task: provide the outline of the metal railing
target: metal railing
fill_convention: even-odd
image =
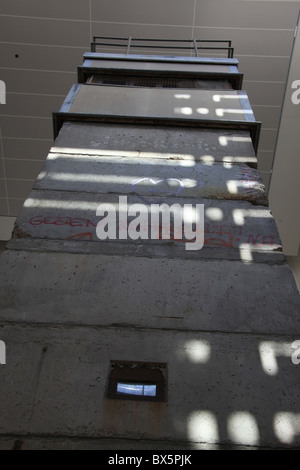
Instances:
[[[194,39],[188,40],[166,39],[158,39],[127,37],[118,37],[94,36],[91,45],[91,52],[97,52],[97,47],[101,45],[101,48],[107,47],[120,48],[126,49],[126,54],[130,54],[130,50],[134,48],[151,49],[155,49],[176,50],[180,51],[187,50],[194,52],[195,57],[199,57],[199,50],[223,51],[227,51],[227,58],[233,58],[234,50],[231,40],[214,40]],[[200,45],[203,44],[214,44],[216,46],[206,45]],[[225,44],[224,46],[218,45],[215,44]],[[189,45],[180,45],[182,44],[191,44]],[[111,42],[113,41],[119,41],[117,42]],[[174,43],[178,43],[175,46]]]

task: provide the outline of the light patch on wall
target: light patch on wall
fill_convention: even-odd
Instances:
[[[228,434],[230,438],[235,444],[244,445],[259,445],[259,431],[258,426],[254,417],[247,411],[236,411],[229,416],[227,426],[228,430]]]
[[[206,216],[210,219],[215,221],[219,221],[223,219],[223,211],[219,208],[208,208],[206,211]]]
[[[274,415],[273,425],[275,434],[279,441],[284,444],[293,444],[297,435],[300,435],[300,414],[289,412],[279,412]]]
[[[240,226],[245,224],[245,218],[249,217],[260,218],[272,218],[272,214],[269,210],[253,209],[248,209],[250,210],[244,209],[234,209],[232,213],[233,219],[235,223],[235,224],[240,225]]]
[[[205,363],[209,361],[211,353],[211,348],[208,342],[203,340],[190,340],[185,343],[185,355],[191,362],[196,364],[199,363]]]
[[[191,95],[189,94],[175,94],[174,97],[178,99],[190,99],[191,97]]]
[[[189,440],[194,442],[217,443],[219,439],[219,435],[217,419],[213,413],[209,411],[195,411],[188,417],[188,434]]]
[[[203,115],[209,114],[209,109],[207,108],[197,108],[197,109],[196,111],[200,114],[205,114]]]
[[[228,142],[251,142],[251,139],[247,137],[233,137],[223,136],[219,136],[219,142],[221,146],[227,146],[228,144]]]
[[[238,194],[238,187],[240,184],[240,182],[236,180],[228,180],[226,184],[227,186],[228,192],[231,194]]]
[[[253,261],[252,251],[252,247],[249,244],[241,243],[239,247],[240,255],[240,257],[243,263],[252,263]]]
[[[213,101],[215,102],[219,102],[223,99],[228,99],[232,100],[235,99],[239,100],[242,99],[246,99],[247,97],[246,95],[242,96],[243,95],[234,95],[230,94],[224,95],[216,94],[214,95],[213,96]]]
[[[201,164],[202,163],[206,165],[211,166],[214,164],[215,160],[215,158],[213,156],[209,155],[204,155],[200,157]]]
[[[175,113],[177,114],[192,115],[193,113],[193,111],[191,107],[176,107],[174,110]]]
[[[249,114],[253,114],[252,111],[248,110],[232,109],[217,108],[216,111],[216,115],[219,117],[224,117],[225,114],[243,114],[241,115]]]
[[[264,372],[268,375],[274,376],[278,374],[279,370],[278,362],[277,357],[281,357],[292,358],[292,349],[291,344],[287,343],[271,341],[262,341],[259,345],[259,351],[262,368]]]

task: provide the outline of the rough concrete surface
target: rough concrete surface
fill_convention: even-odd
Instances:
[[[98,124],[79,122],[64,122],[51,150],[54,153],[68,153],[124,156],[146,158],[172,158],[180,160],[188,160],[212,163],[213,162],[240,162],[255,165],[257,162],[249,131],[241,130],[222,130],[194,128],[171,127],[166,126],[160,127],[151,125],[113,124]]]
[[[152,158],[147,160],[125,157],[107,156],[58,154],[50,153],[34,186],[35,189],[50,189],[55,190],[126,194],[135,193],[143,195],[147,203],[147,197],[152,195],[165,196],[179,195],[183,197],[201,197],[221,199],[234,199],[254,201],[258,204],[268,205],[260,172],[244,164],[234,165],[226,162],[222,164],[209,161],[205,164],[196,162],[189,164],[175,160],[159,159]]]
[[[158,118],[183,118],[187,120],[194,119],[233,121],[254,121],[254,116],[247,97],[234,90],[222,90],[168,89],[151,88],[102,86],[96,87],[82,85],[69,109],[70,113],[105,115],[138,116],[148,116]]]
[[[196,448],[201,443],[216,445],[221,441],[225,445],[274,446],[300,445],[295,408],[299,400],[299,389],[300,369],[291,362],[293,336],[289,338],[274,337],[271,342],[266,336],[211,333],[188,331],[129,329],[111,328],[51,326],[19,325],[4,326],[0,332],[7,345],[8,367],[0,369],[1,379],[1,417],[0,432],[6,434],[41,436],[39,443],[47,436],[92,438],[140,439],[167,442],[180,442],[183,448]],[[168,403],[159,403],[113,400],[106,398],[107,379],[111,358],[124,360],[124,349],[128,360],[159,361],[163,358],[168,364]],[[289,434],[283,431],[288,423]]]
[[[190,260],[149,258],[128,256],[120,250],[118,255],[55,253],[16,251],[9,250],[2,255],[0,279],[0,305],[2,321],[104,325],[128,325],[136,327],[169,328],[195,330],[273,334],[292,334],[300,330],[299,297],[293,276],[288,264],[270,265],[263,263],[246,264],[240,261],[213,260],[199,261]]]
[[[249,131],[161,126],[72,123],[65,122],[50,152],[44,167],[16,222],[13,237],[0,257],[0,449],[60,448],[143,449],[300,448],[299,358],[300,354],[300,299],[292,273],[281,251],[281,244],[256,164],[256,158]],[[245,93],[207,91],[88,86],[81,88],[70,112],[105,113],[132,113],[136,116],[206,117],[212,121],[254,119]],[[152,203],[204,205],[203,248],[194,251],[186,249],[186,237],[149,240],[119,239],[98,240],[96,229],[99,219],[95,211],[102,202],[116,209],[119,226],[124,207],[117,207],[120,195],[128,197],[127,204],[140,203],[148,210]],[[164,391],[156,396],[162,401],[126,399],[108,397],[108,393],[121,379],[109,382],[110,372],[122,372],[132,386],[141,369],[151,375],[158,362],[163,369],[162,381],[155,384]],[[190,211],[183,222],[197,222]],[[63,110],[72,103],[69,94]],[[120,361],[119,370],[113,361]]]

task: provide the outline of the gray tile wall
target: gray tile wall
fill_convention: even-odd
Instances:
[[[193,37],[200,38],[232,39],[236,57],[240,60],[240,69],[244,74],[244,88],[248,93],[257,119],[263,122],[259,151],[259,165],[267,185],[269,180],[277,129],[294,33],[300,1],[274,0],[263,1],[255,0],[137,0],[54,0],[50,2],[35,0],[0,0],[0,79],[5,81],[7,88],[7,105],[0,105],[0,216],[16,216],[34,182],[52,143],[52,111],[58,110],[71,85],[77,80],[76,69],[82,62],[82,54],[89,49],[92,35],[109,35],[189,39]]]

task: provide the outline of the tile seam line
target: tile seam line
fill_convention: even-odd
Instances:
[[[192,33],[191,37],[192,39],[194,38],[195,24],[196,13],[197,5],[197,0],[194,0],[193,12],[192,25]]]
[[[253,104],[250,106],[255,107],[271,108],[280,108],[280,110],[282,106],[280,105],[276,105],[260,104]]]
[[[37,16],[19,15],[0,13],[0,17],[14,18],[23,19],[42,20],[57,21],[78,22],[89,23],[90,19],[89,18],[85,19],[80,18],[76,19],[72,18],[50,17]]]
[[[47,120],[52,120],[52,118],[51,117],[41,116],[32,115],[32,116],[21,115],[15,114],[17,115],[12,115],[0,114],[0,120],[1,118],[1,117],[18,118],[22,118],[39,119],[45,119],[43,120],[49,119]]]
[[[2,136],[3,139],[16,140],[25,140],[34,141],[51,142],[52,144],[53,140],[51,139],[34,138],[22,137],[6,136]]]
[[[56,21],[79,22],[90,23],[91,20],[93,23],[107,24],[124,25],[148,26],[177,27],[185,27],[189,28],[191,27],[205,29],[212,29],[245,30],[252,30],[275,31],[285,31],[294,32],[295,28],[280,28],[258,27],[254,28],[250,27],[222,26],[214,26],[198,25],[193,23],[191,24],[184,24],[162,23],[149,23],[133,22],[129,22],[102,20],[92,20],[91,19],[90,14],[88,19],[76,18],[45,17],[41,16],[15,15],[10,14],[0,13],[0,17],[21,18],[25,19],[42,20]],[[193,9],[194,18],[195,20],[196,5],[196,0]]]
[[[242,82],[247,83],[262,83],[271,84],[269,83],[274,84],[284,84],[287,82],[283,81],[266,80],[256,80],[246,79]]]
[[[196,450],[202,450],[200,449],[194,449],[193,445],[204,446],[208,448],[216,446],[221,450],[230,447],[231,450],[248,449],[267,449],[272,450],[281,449],[279,450],[294,449],[299,450],[299,446],[288,445],[281,443],[275,446],[260,444],[238,444],[231,442],[228,444],[219,442],[211,443],[203,440],[199,441],[183,439],[171,439],[167,438],[159,439],[160,438],[155,439],[144,437],[137,441],[143,443],[165,443],[190,445],[190,447],[184,448],[184,452],[186,455],[189,451]],[[131,437],[127,438],[122,436],[113,437],[105,435],[73,434],[42,433],[34,432],[26,433],[23,431],[20,432],[0,433],[0,439],[10,439],[23,438],[26,442],[42,438],[47,440],[56,441],[63,439],[74,441],[87,441],[87,440],[95,442],[104,441],[114,441],[118,442],[121,441],[127,443],[128,441],[132,443],[136,440]],[[147,449],[137,449],[136,455],[141,450],[142,451]],[[127,448],[129,449],[124,448],[125,452],[133,447]]]
[[[90,43],[86,46],[76,46],[65,44],[46,44],[34,43],[20,42],[4,41],[0,41],[0,44],[10,45],[29,46],[49,47],[58,48],[66,48],[77,49],[81,49],[85,52],[90,50]]]
[[[18,92],[10,91],[12,92],[7,92],[6,95],[17,95],[34,96],[38,96],[36,97],[43,96],[56,97],[61,98],[65,98],[65,95],[52,94],[46,93],[38,93],[22,92]]]
[[[38,46],[39,47],[43,47],[64,48],[81,49],[85,52],[89,51],[90,47],[90,45],[85,47],[83,46],[74,46],[66,44],[42,44],[36,43],[18,42],[0,41],[0,44],[11,45],[27,46],[34,47]],[[240,58],[241,57],[265,58],[281,58],[288,59],[291,57],[287,55],[269,55],[247,54],[236,54],[236,57]],[[111,49],[116,49],[118,48],[112,46]],[[167,50],[167,45],[166,48]]]
[[[37,72],[48,73],[57,73],[68,74],[72,74],[75,76],[76,76],[76,72],[66,71],[57,70],[31,69],[24,68],[10,67],[0,67],[0,70],[19,71],[27,71],[37,73]]]
[[[64,323],[56,322],[47,322],[8,320],[0,320],[0,326],[19,326],[37,329],[43,328],[44,329],[50,328],[54,329],[75,328],[82,328],[87,329],[91,328],[96,329],[113,329],[117,330],[121,327],[122,329],[138,331],[142,330],[161,331],[171,331],[180,333],[184,332],[195,333],[200,333],[210,335],[215,335],[213,334],[228,336],[249,336],[283,338],[294,338],[298,333],[278,333],[274,332],[244,331],[216,330],[196,329],[192,330],[184,328],[180,329],[176,328],[166,328],[146,326],[130,324],[109,324],[105,325],[101,324],[75,323],[68,322]],[[31,253],[31,250],[13,250],[8,248],[6,251],[23,251]],[[40,253],[47,253],[41,251]],[[87,254],[83,253],[81,254],[85,255]]]
[[[287,32],[294,33],[295,28],[258,28],[231,26],[205,26],[189,24],[183,24],[161,23],[133,23],[118,21],[111,21],[91,20],[92,23],[112,25],[143,26],[147,26],[175,28],[194,28],[194,30],[201,29],[206,29],[210,30],[214,29],[218,30],[239,31],[282,31]],[[46,17],[9,15],[0,14],[0,18],[2,17],[19,18],[35,20],[44,21],[64,21],[76,23],[90,23],[90,19],[82,20],[83,19],[60,18],[54,18]]]
[[[17,178],[16,178],[6,177],[6,179],[5,177],[6,181],[26,181],[35,183],[36,180],[34,179]],[[21,198],[16,198],[19,199]]]
[[[286,31],[294,33],[295,28],[262,28],[240,27],[230,26],[208,26],[194,25],[194,29],[209,29],[207,30],[215,29],[219,30],[222,29],[231,31],[234,30],[251,30],[257,31],[255,30],[270,31]],[[141,23],[123,22],[109,21],[93,20],[93,23],[105,24],[116,25],[125,25],[140,26],[173,27],[184,27],[189,28],[193,26],[190,24],[185,25],[163,24],[158,23],[154,24],[150,23]]]
[[[10,160],[25,161],[40,162],[44,162],[44,159],[38,159],[26,158],[22,158],[14,156],[15,157],[4,157],[5,160]]]
[[[19,198],[15,197],[10,197],[7,199],[15,201],[24,201],[24,198],[20,198],[19,196]],[[0,200],[4,200],[6,198],[0,198]],[[17,217],[17,215],[15,216],[10,216],[13,217]]]

